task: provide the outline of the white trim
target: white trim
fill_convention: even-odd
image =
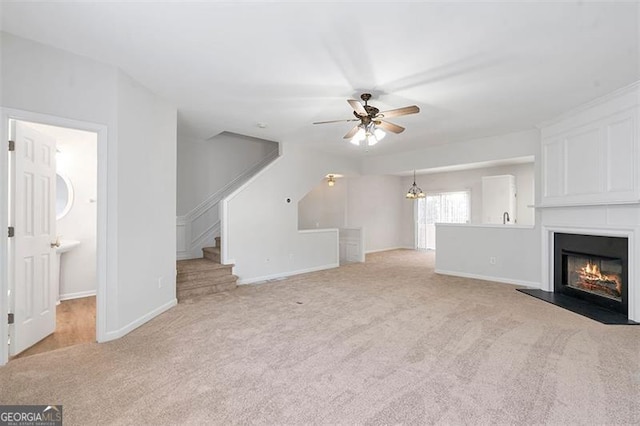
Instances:
[[[301,274],[323,270],[336,268],[340,266],[339,263],[335,263],[319,266],[293,271],[268,275],[260,277],[256,277],[247,279],[239,279],[237,283],[239,285],[243,285],[261,282],[264,281],[288,277]]]
[[[380,249],[370,250],[365,251],[365,254],[369,254],[394,250],[399,250],[403,249],[412,250],[417,250],[413,247],[407,246],[398,246],[394,247]]]
[[[438,227],[455,227],[478,228],[489,228],[512,229],[535,229],[535,225],[529,225],[507,224],[486,224],[464,223],[436,223],[435,225]]]
[[[247,180],[241,185],[230,193],[224,197],[224,201],[232,200],[232,199],[249,186],[256,180],[264,173],[275,165],[280,158],[282,158],[280,154],[279,156],[275,157],[272,162],[266,165],[261,169],[257,171],[254,175]]]
[[[63,294],[60,295],[60,301],[69,300],[88,297],[92,296],[96,296],[96,290],[87,290],[89,291],[84,291],[80,292]]]
[[[361,227],[360,238],[360,262],[363,263],[366,261],[365,244],[365,227]]]
[[[3,236],[0,240],[0,346],[0,365],[5,365],[8,361],[8,338],[9,334],[8,325],[4,320],[8,315],[9,304],[8,295],[8,239]],[[3,108],[0,123],[0,220],[0,230],[4,232],[8,227],[8,181],[9,177],[8,168],[8,151],[8,138],[9,134],[8,119],[7,114]]]
[[[557,204],[539,204],[526,206],[528,207],[532,207],[536,209],[567,208],[568,207],[583,207],[602,206],[625,205],[635,205],[640,204],[640,199],[634,199],[630,200],[599,200],[583,202],[567,203],[565,200]]]
[[[201,250],[205,247],[213,245],[215,242],[215,236],[220,233],[220,220],[218,220],[206,230],[193,240],[187,250],[177,250],[177,260],[182,260],[202,257],[202,254]]]
[[[531,287],[539,289],[542,285],[540,283],[522,280],[498,277],[487,276],[483,275],[460,272],[437,269],[435,269],[435,273],[443,275],[453,276],[465,278],[475,279],[500,283],[514,285],[522,286]]]
[[[584,235],[606,236],[628,238],[628,282],[635,285],[628,285],[628,293],[627,297],[628,307],[628,319],[636,322],[640,321],[640,305],[637,301],[637,292],[640,291],[640,277],[636,271],[636,266],[634,260],[636,257],[636,235],[640,235],[640,227],[630,226],[623,226],[597,225],[597,227],[590,228],[583,225],[578,227],[563,225],[542,225],[542,277],[541,289],[550,292],[554,292],[554,287],[553,283],[554,277],[553,259],[554,247],[554,238],[552,237],[554,233],[564,233]]]
[[[104,342],[108,341],[115,340],[124,336],[152,319],[168,310],[177,305],[177,298],[172,299],[172,300],[149,312],[119,329],[114,331],[110,331],[106,333],[106,338]]]
[[[302,234],[321,233],[327,233],[334,232],[339,233],[339,228],[319,228],[315,229],[306,229],[298,230],[298,233]]]
[[[0,146],[4,151],[0,157],[0,169],[6,171],[0,174],[0,229],[7,229],[8,223],[8,181],[7,150],[8,120],[13,119],[93,132],[97,134],[97,148],[98,152],[97,163],[97,242],[96,265],[97,290],[96,313],[96,341],[104,341],[107,333],[106,319],[107,309],[108,247],[117,247],[117,233],[108,234],[107,218],[109,202],[113,210],[117,209],[117,181],[109,182],[108,168],[108,129],[106,125],[95,123],[64,118],[46,114],[4,107],[0,107],[0,132],[3,140]],[[7,238],[0,238],[0,271],[0,300],[6,300],[5,304],[0,302],[0,318],[7,318],[8,302],[4,296],[8,294],[8,272]],[[8,363],[8,346],[6,337],[0,337],[0,366]],[[8,336],[8,325],[6,321],[0,321],[0,336]],[[117,217],[112,217],[111,224],[117,230]],[[117,148],[115,143],[109,148],[114,156]],[[115,266],[114,275],[117,270],[117,258],[110,261]],[[113,199],[108,198],[109,192],[113,195]],[[116,292],[117,288],[113,288],[112,294]],[[115,174],[112,180],[116,180]]]
[[[539,129],[543,129],[559,123],[589,110],[600,105],[614,100],[621,96],[632,93],[640,89],[640,79],[628,85],[608,93],[598,98],[594,99],[575,108],[565,112],[553,119],[544,121],[535,126]]]

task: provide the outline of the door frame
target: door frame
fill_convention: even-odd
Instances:
[[[4,170],[0,175],[0,232],[5,235],[8,228],[8,146],[9,120],[15,120],[32,122],[93,132],[97,134],[97,243],[96,266],[97,281],[96,302],[96,341],[106,341],[107,283],[107,235],[108,187],[107,125],[58,117],[51,115],[1,107],[0,112],[0,151],[0,170]],[[0,366],[8,362],[9,355],[8,338],[9,334],[8,315],[9,302],[6,297],[9,288],[8,275],[8,238],[2,237],[0,241],[0,294]]]

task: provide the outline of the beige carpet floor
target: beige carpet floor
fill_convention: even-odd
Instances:
[[[64,404],[65,424],[301,424],[305,423],[376,424],[640,424],[640,326],[606,326],[523,294],[510,285],[435,275],[432,254],[402,250],[369,255],[366,264],[355,264],[260,285],[242,286],[234,291],[181,304],[119,340],[104,344],[84,344],[15,360],[0,369],[0,404]]]

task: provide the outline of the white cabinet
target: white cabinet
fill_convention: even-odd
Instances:
[[[511,175],[500,175],[496,176],[488,176],[482,177],[482,223],[487,224],[514,224],[516,221],[516,187],[515,176]]]
[[[340,263],[360,262],[364,262],[364,233],[362,228],[339,228],[339,255]]]

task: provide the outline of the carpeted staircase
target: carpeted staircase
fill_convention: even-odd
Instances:
[[[216,246],[203,248],[203,258],[197,259],[181,260],[177,261],[177,297],[178,301],[196,298],[201,296],[231,290],[237,288],[237,276],[232,274],[232,269],[234,265],[224,265],[220,263],[220,237],[215,237]]]

